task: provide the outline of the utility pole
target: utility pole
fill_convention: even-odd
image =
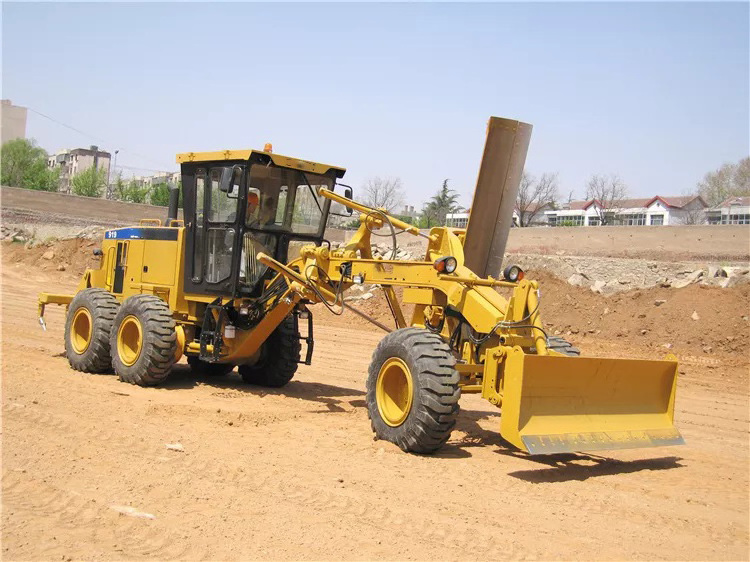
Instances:
[[[107,196],[108,200],[113,198],[113,187],[111,181],[112,175],[116,173],[116,165],[117,155],[119,152],[118,148],[114,152],[114,157],[113,164],[110,168],[110,173],[108,177],[107,188],[108,195]]]

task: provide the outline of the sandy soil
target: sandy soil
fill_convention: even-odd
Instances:
[[[603,455],[574,454],[532,458],[513,450],[499,438],[499,411],[473,394],[464,397],[458,427],[448,445],[435,456],[407,455],[388,443],[373,440],[365,410],[364,381],[370,354],[382,333],[348,316],[336,318],[318,310],[314,366],[301,367],[295,380],[282,390],[268,391],[243,385],[236,373],[218,379],[196,380],[182,364],[161,388],[139,388],[119,382],[114,375],[89,375],[71,371],[62,351],[63,309],[52,307],[47,316],[49,331],[43,333],[36,321],[36,293],[42,290],[69,291],[77,284],[76,269],[32,268],[4,246],[2,281],[2,555],[5,560],[261,559],[748,559],[748,347],[718,346],[707,352],[681,341],[673,342],[682,361],[675,419],[688,444],[682,447],[609,452]],[[664,330],[671,329],[675,339],[684,338],[677,325],[689,314],[696,301],[714,295],[702,291],[678,310],[654,308],[651,294],[616,303],[593,295],[565,319],[551,295],[549,319],[581,345],[586,355],[661,357]],[[747,341],[748,293],[729,290],[735,300],[719,303]],[[637,322],[641,304],[648,313],[648,334],[613,335],[619,317],[623,323]],[[124,506],[154,515],[154,520],[121,514]],[[167,450],[166,443],[182,443],[185,452]],[[707,321],[704,332],[721,329]]]

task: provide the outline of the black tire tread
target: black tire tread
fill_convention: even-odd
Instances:
[[[266,355],[255,365],[239,365],[238,370],[244,382],[248,384],[277,388],[282,387],[291,381],[297,370],[299,363],[301,351],[301,344],[294,316],[290,314],[272,333],[264,344],[265,349],[261,351]]]
[[[110,336],[110,346],[112,350],[112,364],[121,381],[142,386],[154,386],[164,381],[169,375],[175,360],[177,337],[174,320],[167,303],[155,295],[140,294],[129,297],[121,306],[114,321],[114,327]],[[117,352],[117,334],[121,321],[128,315],[134,315],[141,323],[143,334],[143,345],[140,357],[132,366],[126,366],[120,361]]]
[[[580,349],[574,346],[562,337],[554,336],[549,337],[547,347],[551,350],[570,356],[576,357],[581,355]]]
[[[432,453],[444,445],[449,439],[459,411],[460,389],[458,385],[460,376],[455,369],[455,360],[448,346],[439,335],[417,328],[409,327],[390,333],[379,343],[374,352],[368,375],[366,400],[372,428],[378,438],[394,442],[404,451],[418,453]],[[377,406],[375,389],[380,368],[387,359],[394,356],[394,352],[398,352],[400,357],[406,362],[412,372],[414,393],[411,412],[401,426],[394,428],[386,424],[381,418]]]
[[[111,371],[110,338],[113,322],[119,307],[119,303],[113,295],[104,289],[98,288],[87,288],[77,293],[68,307],[65,329],[65,349],[68,362],[73,369],[83,372],[94,373],[103,373]],[[92,338],[88,348],[83,354],[77,354],[70,343],[70,333],[72,321],[75,312],[84,305],[92,316]]]

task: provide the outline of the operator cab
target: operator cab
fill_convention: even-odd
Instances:
[[[255,258],[260,251],[284,263],[288,262],[289,254],[306,243],[321,244],[332,202],[318,194],[321,187],[334,191],[337,181],[346,171],[342,168],[276,155],[265,149],[261,151],[230,151],[214,153],[191,153],[178,155],[177,160],[181,165],[186,237],[185,292],[237,297],[256,297],[262,292],[264,279],[269,279],[271,272]],[[345,193],[351,196],[351,190],[347,187]]]

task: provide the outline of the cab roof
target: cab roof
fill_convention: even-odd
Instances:
[[[347,169],[326,164],[303,160],[265,151],[255,150],[223,150],[225,151],[205,152],[190,152],[177,154],[176,158],[176,162],[180,164],[192,162],[210,162],[236,160],[248,160],[252,154],[257,154],[269,157],[276,166],[298,169],[307,172],[324,175],[333,169],[337,178],[342,178]]]

